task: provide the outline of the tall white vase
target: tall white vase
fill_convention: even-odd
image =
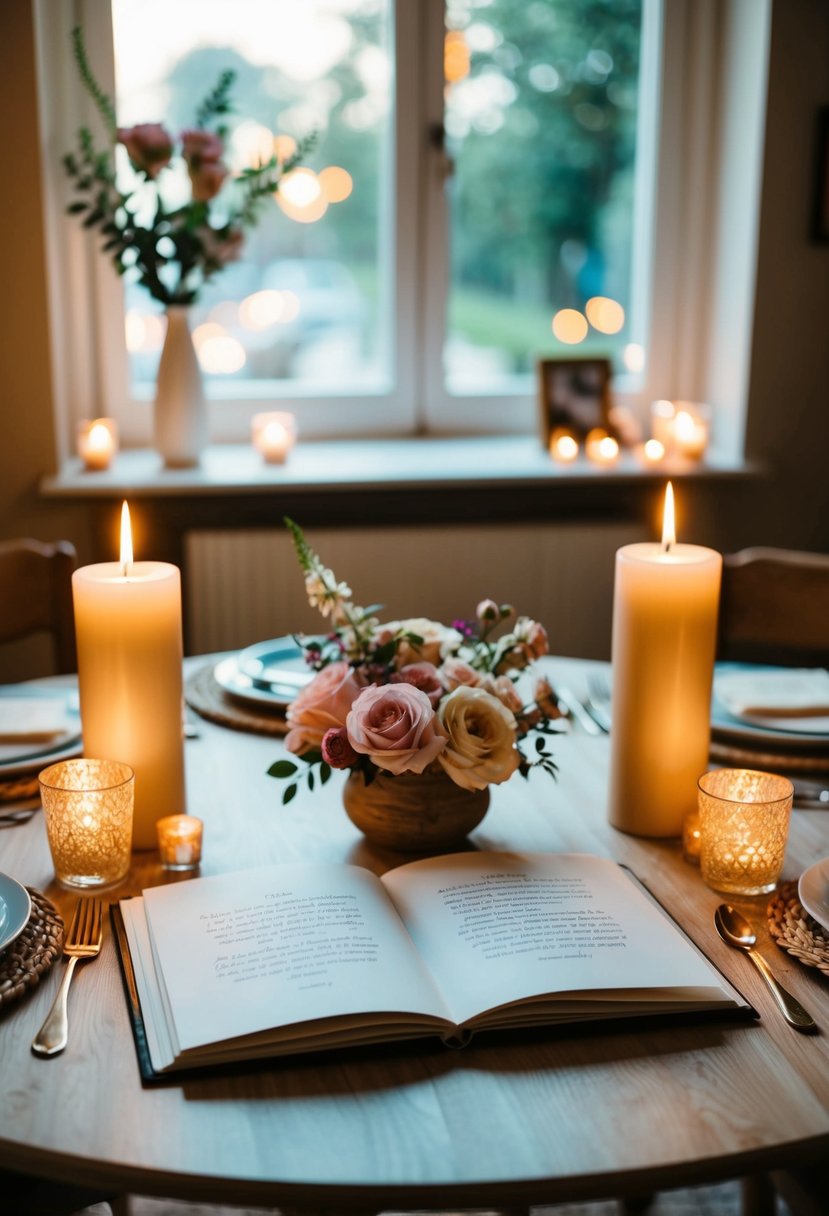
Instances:
[[[167,308],[167,328],[157,374],[154,414],[154,445],[168,467],[191,467],[197,465],[208,442],[207,410],[202,376],[190,330],[188,306],[173,305]]]

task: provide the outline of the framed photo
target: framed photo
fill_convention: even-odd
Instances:
[[[829,242],[829,106],[823,106],[818,112],[814,186],[811,233],[812,240],[818,242]]]
[[[600,358],[545,359],[539,361],[538,366],[541,436],[544,446],[548,448],[552,432],[557,428],[564,428],[582,440],[592,428],[602,427],[610,431],[609,410],[610,359]]]

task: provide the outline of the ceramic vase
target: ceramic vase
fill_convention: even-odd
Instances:
[[[349,774],[343,793],[344,808],[349,817],[371,843],[401,852],[416,853],[443,851],[463,844],[468,834],[481,822],[489,807],[489,789],[469,791],[457,786],[439,766],[420,774],[404,773],[396,776],[381,772],[367,785],[361,772]]]
[[[192,467],[198,465],[208,441],[207,409],[202,374],[191,335],[189,309],[185,306],[170,306],[167,310],[167,328],[158,368],[154,409],[154,445],[167,467]]]

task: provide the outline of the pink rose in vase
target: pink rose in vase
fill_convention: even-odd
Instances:
[[[324,736],[328,730],[345,725],[349,709],[362,690],[351,667],[344,660],[330,664],[307,684],[288,707],[286,717],[291,728],[285,739],[286,748],[295,754],[303,754],[307,751],[320,748]]]
[[[149,178],[154,179],[158,174],[170,161],[173,149],[173,141],[166,129],[160,123],[143,123],[127,128],[119,128],[117,133],[119,141],[125,146],[130,160],[134,168],[145,173]]]
[[[446,741],[437,730],[435,713],[426,693],[406,682],[368,687],[362,691],[349,712],[346,723],[349,739],[355,751],[366,755],[377,767],[396,774],[409,771],[420,773],[443,751]]]
[[[407,665],[390,676],[389,683],[407,683],[419,689],[427,695],[433,708],[436,708],[445,691],[437,668],[432,663],[422,662]]]

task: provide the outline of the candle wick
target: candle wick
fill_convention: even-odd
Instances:
[[[666,553],[670,552],[672,542],[669,540],[663,541],[663,552]]]

